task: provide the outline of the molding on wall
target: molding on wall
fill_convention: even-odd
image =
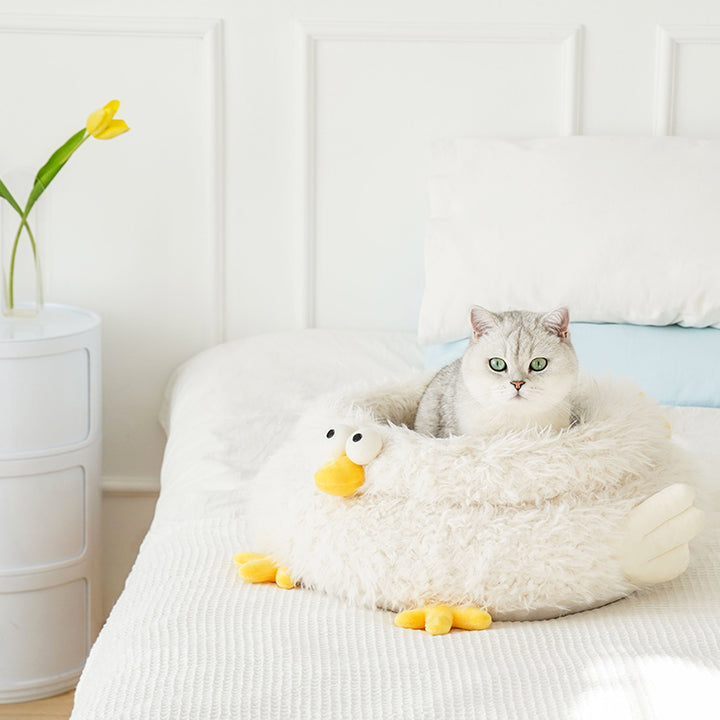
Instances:
[[[678,57],[679,46],[685,44],[720,44],[720,26],[656,26],[656,57],[653,132],[654,136],[674,135],[677,98]]]
[[[582,135],[583,79],[584,35],[583,26],[579,25],[569,29],[564,39],[560,40],[563,56],[562,66],[561,117],[564,126],[562,130],[562,135]]]
[[[214,277],[213,282],[213,316],[209,322],[213,330],[212,338],[215,343],[223,342],[227,338],[226,287],[225,183],[224,58],[223,21],[215,18],[134,17],[105,17],[81,15],[54,15],[0,14],[0,34],[62,35],[104,37],[136,37],[160,39],[191,39],[203,42],[208,75],[208,103],[209,107],[208,130],[212,134],[211,155],[209,162],[208,210],[210,217],[207,227],[213,242]]]
[[[306,328],[316,327],[316,275],[317,271],[316,210],[317,48],[322,41],[345,42],[399,42],[546,44],[560,46],[562,54],[561,66],[560,131],[563,135],[581,134],[582,130],[582,75],[583,29],[582,25],[475,25],[457,24],[441,25],[347,22],[309,22],[299,22],[297,29],[300,132],[299,146],[303,155],[299,159],[300,215],[298,224],[301,236],[299,253],[301,253],[298,306],[298,326]]]
[[[222,21],[214,18],[137,17],[76,15],[0,14],[0,33],[20,33],[101,36],[164,37],[173,38],[187,38],[204,40]]]
[[[213,338],[216,343],[226,342],[228,335],[227,325],[226,214],[225,166],[226,150],[225,117],[224,27],[222,21],[216,19],[205,34],[209,68],[211,73],[210,84],[212,116],[210,130],[213,137],[210,197],[212,226],[208,229],[214,244],[214,327]]]
[[[158,477],[152,476],[102,476],[101,481],[102,497],[133,497],[142,496],[156,499],[160,491],[160,482]]]

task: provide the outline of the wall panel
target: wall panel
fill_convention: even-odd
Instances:
[[[577,26],[415,26],[347,24],[306,26],[301,39],[305,73],[306,171],[304,178],[306,198],[305,239],[306,256],[305,313],[308,326],[412,329],[416,321],[422,291],[422,255],[429,148],[431,139],[461,135],[494,134],[517,136],[569,134],[580,132],[580,98],[581,28]]]
[[[172,368],[192,354],[224,338],[224,288],[222,83],[221,24],[218,20],[0,15],[0,67],[24,68],[22,73],[4,73],[4,105],[14,111],[0,113],[0,137],[17,139],[0,148],[0,177],[31,177],[57,146],[84,125],[86,114],[114,97],[123,102],[118,116],[127,120],[132,131],[111,141],[89,140],[68,163],[38,204],[47,300],[85,306],[103,317],[104,427],[104,475],[157,477],[164,440],[156,419],[164,384]]]
[[[657,67],[655,104],[655,135],[671,134],[689,137],[717,137],[720,131],[720,97],[715,88],[716,79],[720,76],[720,26],[674,26],[657,28]]]

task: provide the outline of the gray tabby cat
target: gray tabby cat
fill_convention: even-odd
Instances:
[[[569,313],[564,307],[545,314],[516,311],[497,313],[475,306],[471,311],[472,334],[469,345],[462,357],[441,369],[430,382],[419,402],[414,429],[423,434],[440,437],[463,434],[475,435],[515,430],[533,426],[561,429],[571,425],[571,408],[569,397],[577,381],[578,364],[575,352],[568,335]]]

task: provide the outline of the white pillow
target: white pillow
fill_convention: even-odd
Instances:
[[[426,283],[419,325],[420,341],[425,344],[456,339],[469,335],[469,307],[475,303],[493,310],[522,309],[540,312],[567,305],[574,321],[626,323],[651,325],[720,326],[720,141],[673,138],[575,137],[518,141],[491,139],[459,139],[436,144],[430,194],[431,216],[426,246]]]

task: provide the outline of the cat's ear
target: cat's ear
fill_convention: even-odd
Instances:
[[[562,307],[546,314],[541,318],[541,322],[548,331],[557,336],[564,339],[568,337],[569,319],[569,312],[566,307]]]
[[[473,306],[471,310],[470,317],[474,338],[476,339],[483,335],[496,324],[497,320],[494,314],[482,307],[478,306]]]

